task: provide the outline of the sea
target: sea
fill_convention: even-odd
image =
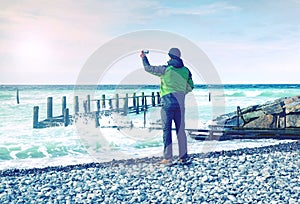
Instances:
[[[37,168],[42,168],[50,166],[62,166],[96,162],[103,162],[124,159],[158,156],[162,156],[163,145],[162,140],[162,131],[160,127],[160,107],[156,106],[140,112],[140,114],[132,113],[125,116],[120,113],[110,113],[108,100],[105,107],[100,108],[104,111],[99,120],[100,127],[96,127],[96,122],[94,118],[81,116],[76,118],[76,122],[66,127],[64,125],[53,127],[37,129],[33,128],[33,106],[39,106],[39,121],[45,120],[47,116],[47,97],[53,97],[53,116],[58,116],[62,114],[62,97],[66,97],[67,105],[70,115],[74,115],[74,97],[79,96],[79,111],[83,112],[84,108],[83,103],[89,94],[91,101],[91,111],[97,110],[96,100],[101,100],[104,94],[106,99],[114,99],[118,93],[120,100],[120,108],[124,104],[123,99],[127,94],[129,98],[129,107],[133,103],[130,98],[135,93],[138,97],[143,93],[150,96],[153,91],[156,96],[160,86],[154,85],[35,85],[0,85],[0,170],[10,169]],[[300,95],[300,84],[227,84],[223,85],[196,85],[192,93],[188,94],[186,98],[186,129],[206,129],[214,123],[213,119],[220,115],[235,111],[238,105],[243,108],[253,105],[262,104],[283,97],[288,97]],[[256,140],[208,141],[199,141],[191,139],[187,131],[189,153],[199,153],[257,147],[286,142],[290,140],[274,140],[270,139]],[[174,155],[178,154],[176,134],[173,132]],[[19,105],[17,101],[17,90],[19,95]]]

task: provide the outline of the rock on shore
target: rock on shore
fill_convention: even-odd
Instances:
[[[190,155],[192,161],[190,165],[166,167],[157,166],[154,164],[162,158],[156,157],[115,161],[104,163],[97,163],[60,167],[51,167],[42,169],[10,170],[1,171],[0,192],[0,203],[7,203],[292,203],[300,203],[300,186],[299,182],[300,176],[300,142],[287,143],[266,147],[241,149],[233,151],[224,151]]]
[[[236,126],[239,120],[240,126],[248,128],[281,128],[285,127],[290,128],[295,128],[300,127],[300,96],[295,96],[293,97],[287,97],[278,99],[274,101],[271,101],[261,105],[256,105],[241,109],[242,116],[238,117],[237,111],[227,114],[222,115],[214,120],[220,125]]]

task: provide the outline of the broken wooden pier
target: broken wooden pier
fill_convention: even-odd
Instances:
[[[70,113],[65,96],[62,97],[61,115],[57,116],[53,116],[53,97],[47,97],[47,110],[46,119],[39,121],[39,107],[34,105],[33,112],[33,128],[44,128],[56,126],[67,126],[73,123],[77,117],[89,117],[95,119],[95,127],[101,127],[99,121],[100,115],[108,115],[115,112],[125,116],[129,114],[137,114],[144,113],[144,127],[146,122],[146,113],[149,108],[161,106],[161,99],[158,91],[155,95],[153,91],[151,95],[146,95],[143,93],[139,96],[134,92],[131,97],[127,94],[121,98],[118,93],[112,98],[107,98],[103,93],[101,99],[91,99],[90,95],[87,95],[85,100],[82,101],[83,112],[80,112],[80,106],[79,97],[75,95],[73,105],[74,109],[74,113],[72,116]],[[227,125],[223,126],[217,125],[210,126],[206,129],[186,129],[186,130],[191,138],[197,140],[216,140],[220,141],[224,140],[241,139],[287,139],[300,140],[300,127],[286,127],[286,114],[281,114],[280,117],[283,117],[283,126],[278,122],[280,118],[278,118],[277,125],[275,128],[247,128],[242,126],[244,119],[243,115],[239,106],[238,106],[236,111],[237,115],[236,125]],[[162,129],[156,127],[152,129]],[[93,105],[94,110],[91,109]]]
[[[268,129],[260,128],[254,128],[232,127],[210,127],[210,129],[188,129],[189,134],[192,139],[199,140],[216,140],[220,141],[238,139],[277,139],[281,140],[286,139],[299,140],[300,138],[300,128],[272,128]]]
[[[239,106],[237,106],[237,112],[236,110],[237,115],[236,126],[230,125],[223,125],[225,126],[217,125],[212,125],[207,129],[189,129],[187,130],[191,138],[198,140],[220,140],[218,141],[237,139],[287,139],[300,140],[300,127],[286,127],[286,116],[285,109],[283,109],[283,113],[279,116],[283,117],[283,126],[280,125],[280,119],[278,114],[275,122],[276,126],[272,128],[246,127],[241,126],[241,123],[245,125],[245,120],[242,112]]]
[[[161,100],[159,92],[155,93],[153,91],[151,95],[145,95],[143,91],[142,94],[138,96],[135,92],[131,97],[126,93],[124,97],[120,97],[119,94],[115,94],[115,98],[106,98],[105,94],[102,95],[101,99],[91,99],[90,95],[87,95],[86,99],[82,103],[83,108],[83,112],[80,112],[79,97],[77,96],[74,97],[74,114],[70,115],[69,107],[68,109],[67,106],[66,96],[62,97],[61,115],[57,116],[53,116],[53,97],[47,97],[47,112],[45,120],[39,121],[39,106],[33,106],[33,128],[44,128],[58,126],[67,126],[73,123],[77,117],[85,116],[94,118],[96,127],[100,126],[99,120],[99,116],[105,114],[109,114],[115,112],[125,116],[128,114],[137,114],[144,113],[144,119],[145,121],[146,112],[149,108],[153,107],[160,106]],[[92,110],[92,103],[93,103],[96,110]]]

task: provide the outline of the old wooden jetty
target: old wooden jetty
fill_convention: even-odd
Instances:
[[[280,119],[278,114],[275,123],[275,127],[271,128],[251,127],[247,127],[241,126],[242,123],[245,124],[245,120],[242,112],[240,107],[238,105],[236,113],[237,114],[236,121],[236,125],[212,125],[207,129],[186,129],[189,133],[190,137],[196,140],[216,140],[223,141],[221,140],[244,139],[287,139],[300,140],[300,127],[286,127],[286,116],[285,109],[283,109],[283,113],[279,115],[283,118],[283,126],[280,125]]]
[[[105,94],[102,95],[101,99],[91,99],[90,95],[87,95],[85,100],[82,101],[83,110],[84,111],[80,112],[79,97],[77,96],[74,97],[74,113],[72,116],[67,105],[66,96],[62,97],[61,115],[53,116],[53,97],[47,97],[47,110],[46,119],[39,121],[39,106],[33,106],[33,128],[44,128],[58,126],[67,126],[71,124],[79,117],[87,117],[94,118],[96,127],[99,127],[100,125],[99,119],[101,115],[106,115],[115,112],[125,116],[128,114],[137,114],[144,113],[144,123],[145,125],[146,114],[147,110],[152,107],[161,106],[161,100],[159,92],[155,93],[153,91],[151,95],[145,95],[143,91],[140,96],[135,93],[130,97],[128,93],[123,97],[119,97],[119,94],[115,94],[115,97],[111,98],[106,98]],[[95,103],[96,110],[91,110],[92,103]]]
[[[161,106],[161,99],[159,93],[152,92],[152,95],[145,95],[143,92],[140,96],[134,93],[130,97],[128,93],[123,97],[119,97],[119,94],[115,94],[114,98],[107,98],[103,93],[101,99],[91,99],[90,95],[87,95],[85,100],[82,101],[83,112],[80,112],[79,97],[75,95],[73,104],[74,108],[74,114],[71,115],[67,106],[66,96],[62,97],[61,115],[57,116],[53,116],[53,97],[47,97],[47,114],[45,120],[39,121],[39,107],[34,105],[33,112],[33,128],[44,128],[56,126],[67,126],[75,122],[77,117],[88,117],[94,119],[96,127],[104,127],[100,125],[99,119],[101,115],[108,115],[115,112],[125,116],[128,114],[144,114],[144,127],[146,122],[146,113],[149,108]],[[245,118],[239,106],[238,105],[236,112],[235,125],[214,125],[210,126],[206,129],[186,129],[186,130],[191,138],[197,140],[217,140],[248,139],[291,139],[300,140],[300,127],[286,127],[286,119],[287,115],[284,107],[283,112],[276,116],[275,126],[269,128],[253,127],[245,127]],[[162,129],[159,127],[153,127],[148,128],[151,129]],[[93,104],[95,110],[91,110],[92,102]]]
[[[254,128],[232,127],[226,127],[212,126],[208,129],[190,129],[186,130],[189,132],[190,137],[196,140],[220,140],[218,141],[237,139],[286,139],[299,140],[300,138],[300,128]]]

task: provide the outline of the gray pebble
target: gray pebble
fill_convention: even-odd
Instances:
[[[293,148],[290,148],[291,144],[286,144],[270,147],[240,150],[221,153],[211,153],[206,156],[202,155],[192,155],[193,164],[189,166],[158,167],[152,164],[156,162],[156,158],[150,158],[151,164],[148,164],[146,159],[139,161],[132,160],[128,161],[114,161],[115,165],[108,164],[102,167],[85,167],[75,166],[62,170],[58,168],[32,174],[15,174],[11,172],[2,172],[0,187],[0,203],[14,203],[18,202],[28,203],[32,201],[40,203],[145,203],[151,202],[156,203],[247,203],[251,202],[262,203],[266,202],[271,203],[275,200],[281,203],[299,203],[300,188],[299,183],[300,172],[297,165],[300,161],[299,151],[300,147],[299,143],[293,143]]]
[[[230,201],[235,202],[236,202],[236,197],[232,195],[228,195],[227,197]]]

